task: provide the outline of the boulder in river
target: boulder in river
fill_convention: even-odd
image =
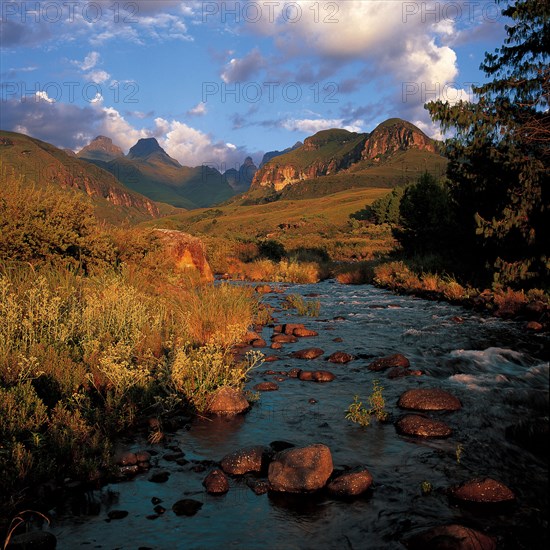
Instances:
[[[322,383],[329,382],[333,381],[336,377],[332,372],[324,370],[320,370],[318,371],[314,371],[312,376],[313,380],[313,381]]]
[[[250,406],[242,391],[228,386],[225,386],[218,389],[209,399],[206,412],[215,415],[227,415],[229,416],[239,414],[245,412]]]
[[[277,391],[279,388],[278,384],[274,382],[263,382],[256,384],[253,388],[254,390],[264,392],[273,391]]]
[[[271,455],[270,450],[263,446],[251,446],[233,452],[226,455],[222,460],[220,465],[223,471],[230,475],[243,475],[250,472],[260,473],[266,466],[269,461]]]
[[[293,335],[300,338],[309,337],[313,337],[318,336],[318,332],[315,331],[304,327],[300,327],[295,329],[294,328]]]
[[[333,353],[329,356],[328,361],[333,363],[340,364],[345,364],[353,360],[354,356],[345,352],[341,351],[338,351]]]
[[[405,435],[432,438],[439,438],[448,437],[452,432],[451,428],[444,422],[430,418],[424,415],[410,414],[403,417],[397,422],[396,427],[398,432]]]
[[[515,496],[511,489],[502,483],[491,478],[486,477],[470,480],[462,484],[449,489],[449,495],[454,499],[465,503],[486,504],[499,504],[512,502],[515,500]]]
[[[192,499],[183,499],[176,502],[172,507],[174,513],[179,516],[193,516],[202,508],[203,504],[202,502]]]
[[[403,393],[399,399],[398,404],[399,407],[405,409],[429,411],[443,411],[441,410],[454,411],[459,410],[462,406],[460,400],[453,395],[446,391],[438,388],[419,388],[409,390]]]
[[[356,472],[345,473],[332,480],[327,486],[327,489],[330,494],[335,497],[346,498],[359,496],[367,491],[371,486],[373,481],[372,476],[368,470],[366,469]]]
[[[367,368],[372,371],[380,371],[395,367],[408,368],[410,367],[410,359],[399,353],[377,359],[369,364]]]
[[[207,475],[203,482],[203,486],[204,486],[208,494],[217,495],[226,494],[229,490],[229,482],[227,477],[223,471],[219,469],[214,469]]]
[[[299,359],[303,359],[310,360],[315,359],[323,354],[324,350],[317,348],[308,348],[300,350],[292,353],[292,357]]]
[[[275,335],[271,337],[272,344],[273,343],[278,343],[282,344],[285,343],[294,343],[298,341],[297,337],[293,336],[294,335],[282,334],[275,334]]]
[[[405,546],[410,550],[496,550],[497,547],[495,539],[476,530],[460,525],[453,524],[444,526],[438,526],[425,531],[414,536],[404,541]]]
[[[277,454],[269,466],[268,477],[272,490],[282,492],[299,493],[315,491],[324,487],[333,470],[333,463],[330,449],[326,446],[319,443],[304,447],[297,447],[284,450]]]

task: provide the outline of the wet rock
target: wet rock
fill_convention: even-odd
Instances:
[[[273,343],[281,343],[279,344],[288,343],[294,343],[298,341],[298,340],[295,336],[291,335],[283,334],[275,334],[275,335],[271,337],[272,344]]]
[[[216,415],[227,415],[227,416],[239,414],[244,412],[249,409],[249,404],[242,391],[227,386],[219,389],[210,397],[207,407],[207,412]]]
[[[266,347],[267,345],[266,341],[262,338],[258,338],[254,340],[251,345],[255,348],[259,348]]]
[[[138,474],[140,470],[140,468],[138,464],[133,465],[121,466],[119,468],[119,473],[121,476],[130,477],[134,476]]]
[[[308,401],[309,404],[315,404],[319,402],[316,399],[312,398],[311,397]]]
[[[230,475],[243,475],[250,472],[260,473],[266,466],[269,461],[271,454],[267,448],[263,446],[254,446],[241,449],[228,454],[222,460],[220,465],[223,471]]]
[[[178,516],[192,516],[196,514],[202,507],[203,503],[193,499],[183,499],[176,502],[172,507],[173,512]]]
[[[268,477],[272,490],[283,492],[298,493],[314,491],[323,488],[333,471],[333,464],[330,449],[326,446],[319,443],[305,447],[292,448],[279,452],[269,466]]]
[[[539,319],[541,315],[543,315],[548,308],[548,305],[541,301],[537,300],[529,303],[525,306],[525,313],[532,319]]]
[[[380,371],[395,367],[409,368],[410,362],[407,357],[403,355],[398,353],[378,359],[369,364],[367,368],[372,371]]]
[[[332,319],[335,321],[345,321],[346,319],[344,317],[340,316],[336,316]]]
[[[424,415],[419,415],[411,414],[403,417],[397,422],[396,427],[398,432],[404,435],[433,438],[439,438],[448,437],[452,432],[451,428],[444,422],[430,418]]]
[[[548,416],[538,418],[529,418],[522,421],[517,424],[507,427],[505,431],[506,437],[518,445],[536,454],[547,456],[550,454],[550,425]]]
[[[339,337],[333,339],[333,342],[339,343],[343,342],[343,338]]]
[[[273,291],[273,289],[268,285],[259,285],[255,287],[255,291],[260,294],[265,294],[274,292]]]
[[[421,376],[423,373],[419,370],[413,370],[406,368],[398,367],[394,367],[388,371],[387,377],[390,379],[396,379],[405,377],[410,376]]]
[[[115,455],[115,464],[122,466],[130,466],[137,465],[138,461],[136,454],[132,452],[123,452]]]
[[[302,370],[298,368],[294,368],[292,369],[291,369],[286,373],[289,378],[299,378],[300,372],[301,374]]]
[[[261,338],[259,334],[257,332],[249,331],[248,331],[242,339],[242,343],[246,345],[252,345],[253,342]]]
[[[270,488],[270,486],[269,482],[260,480],[251,480],[248,484],[249,486],[256,495],[260,495],[264,494],[268,492]]]
[[[44,531],[32,531],[30,532],[12,536],[8,545],[6,546],[6,550],[55,550],[57,545],[57,539],[52,533]]]
[[[117,520],[122,519],[128,516],[128,511],[122,510],[112,510],[107,513],[109,520]]]
[[[294,331],[298,329],[305,329],[305,326],[302,324],[294,324],[288,323],[282,326],[282,332],[287,335],[294,335]]]
[[[151,502],[153,505],[157,505],[161,503],[162,501],[163,500],[157,497],[152,497]]]
[[[151,456],[150,452],[144,451],[140,451],[136,453],[136,458],[138,463],[150,462]]]
[[[465,321],[464,320],[462,317],[458,316],[453,316],[451,319],[454,323],[461,324]]]
[[[286,378],[282,376],[277,376],[276,378],[275,376],[275,381],[278,382],[282,382],[286,381]]]
[[[208,494],[217,495],[226,494],[229,490],[229,482],[227,477],[223,471],[219,469],[215,469],[209,473],[203,482],[203,486],[205,487]]]
[[[327,490],[332,496],[341,498],[358,496],[366,492],[372,486],[372,476],[367,469],[361,471],[342,474],[330,482],[327,486]]]
[[[159,515],[161,515],[165,513],[166,512],[166,508],[165,508],[161,505],[156,505],[154,508],[154,512]]]
[[[206,471],[206,466],[202,464],[197,464],[191,468],[191,472],[192,471],[196,473],[202,473]]]
[[[311,360],[323,355],[324,350],[317,348],[307,348],[305,349],[299,350],[291,354],[293,358]]]
[[[405,409],[432,411],[446,410],[451,411],[459,410],[461,406],[459,399],[444,390],[437,388],[420,388],[409,390],[402,394],[398,402],[399,407]]]
[[[324,370],[319,370],[321,371],[314,371],[313,374],[313,380],[316,382],[324,383],[333,381],[336,377],[332,372]]]
[[[511,502],[515,500],[515,495],[507,486],[500,482],[488,477],[486,478],[473,479],[453,488],[449,489],[449,495],[456,500],[467,503],[496,504]]]
[[[302,381],[313,381],[313,371],[300,371],[298,375],[298,379]]]
[[[276,391],[280,388],[279,387],[275,382],[263,382],[256,384],[253,388],[254,390],[259,391],[265,392],[272,391]]]
[[[158,483],[163,483],[169,480],[170,472],[166,471],[160,471],[154,473],[149,477],[149,481],[151,482]]]
[[[496,550],[497,547],[495,539],[476,530],[459,525],[453,524],[452,525],[440,526],[427,530],[404,541],[405,546],[410,550]]]
[[[318,332],[305,328],[297,328],[293,330],[293,335],[300,338],[309,337],[313,337],[318,336]]]
[[[270,347],[272,349],[280,349],[282,348],[282,344],[279,342],[273,342]]]
[[[541,331],[543,329],[543,325],[540,323],[536,321],[529,321],[526,325],[526,329],[535,332]]]
[[[264,358],[264,362],[271,362],[278,361],[279,359],[279,357],[272,355],[271,356],[267,356]]]
[[[353,360],[355,358],[352,355],[342,351],[338,351],[333,353],[329,356],[328,361],[332,363],[343,364],[345,364]]]

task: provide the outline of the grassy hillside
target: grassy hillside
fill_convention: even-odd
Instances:
[[[174,208],[167,205],[158,205],[142,195],[127,188],[112,175],[99,167],[70,155],[48,143],[14,132],[0,131],[0,161],[2,169],[2,181],[5,185],[7,175],[22,179],[25,185],[41,185],[48,184],[64,189],[78,190],[91,198],[98,218],[113,223],[129,222],[134,223],[175,212]]]

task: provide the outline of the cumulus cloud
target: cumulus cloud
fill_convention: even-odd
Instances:
[[[249,80],[255,76],[265,64],[266,62],[258,48],[255,48],[243,58],[232,58],[226,65],[221,75],[222,80],[226,83],[241,82]]]
[[[49,97],[46,91],[36,91],[35,96],[38,102],[39,100],[43,101],[47,103],[55,103],[55,99]]]
[[[76,61],[76,60],[72,62],[77,66],[83,71],[87,71],[95,67],[99,61],[100,55],[97,51],[92,51],[86,56],[82,62]]]
[[[193,116],[203,116],[208,113],[207,112],[207,108],[206,103],[200,101],[197,105],[188,111],[187,112],[188,115]]]
[[[345,124],[344,119],[288,119],[281,123],[282,127],[290,131],[297,131],[309,134],[313,134],[322,130],[337,128],[342,128],[352,132],[362,132],[363,120],[357,120],[350,124]]]

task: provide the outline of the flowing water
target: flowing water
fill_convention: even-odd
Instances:
[[[157,445],[152,470],[126,482],[113,484],[73,499],[65,508],[54,511],[51,529],[58,539],[58,548],[181,549],[256,548],[293,549],[324,548],[403,549],[402,540],[429,527],[449,523],[460,523],[496,535],[499,547],[512,550],[547,548],[548,468],[545,458],[523,449],[506,438],[505,428],[522,420],[548,415],[549,342],[546,336],[525,333],[523,324],[489,317],[448,304],[395,295],[370,286],[346,286],[328,281],[315,285],[283,285],[286,293],[317,293],[322,305],[320,317],[312,319],[279,312],[279,321],[302,322],[319,333],[319,337],[302,339],[275,352],[281,359],[258,368],[248,386],[273,379],[265,369],[284,370],[298,366],[309,370],[328,369],[338,376],[333,382],[321,384],[290,379],[281,382],[279,391],[264,393],[249,413],[231,420],[196,420],[171,435],[170,445],[181,447],[190,463],[182,466],[162,459],[167,450]],[[227,453],[249,445],[266,445],[278,439],[301,445],[322,443],[330,447],[336,468],[366,466],[375,480],[368,496],[347,503],[324,496],[291,499],[271,494],[257,495],[241,480],[232,478],[230,492],[220,497],[207,496],[201,483],[207,473],[192,472],[193,460],[219,460]],[[396,405],[401,392],[416,387],[442,387],[459,397],[464,407],[458,412],[432,414],[449,424],[454,433],[448,439],[424,440],[397,435],[393,423],[373,423],[365,429],[345,419],[344,412],[357,393],[365,403],[375,378],[381,381],[387,409],[394,421],[402,413]],[[488,476],[507,484],[517,495],[517,503],[505,510],[474,511],[449,502],[445,488],[478,476]],[[422,370],[426,375],[390,380],[385,372],[370,372],[366,367],[372,359],[398,352],[407,355],[413,368]],[[346,365],[331,365],[323,357],[309,362],[288,357],[289,352],[311,346],[325,349],[325,357],[337,349],[354,354],[358,359]],[[182,498],[193,498],[205,504],[194,517],[178,517],[170,510],[173,503]],[[159,497],[168,511],[156,519],[146,519],[153,511],[152,497]],[[160,469],[172,472],[167,483],[149,483],[150,474]],[[123,508],[130,513],[122,520],[106,521],[108,511]],[[284,294],[267,294],[265,302],[278,307]],[[135,441],[127,447],[134,449],[152,448],[145,441]],[[429,482],[434,490],[424,496],[420,489],[422,482]],[[269,341],[272,329],[265,328],[263,336]]]

